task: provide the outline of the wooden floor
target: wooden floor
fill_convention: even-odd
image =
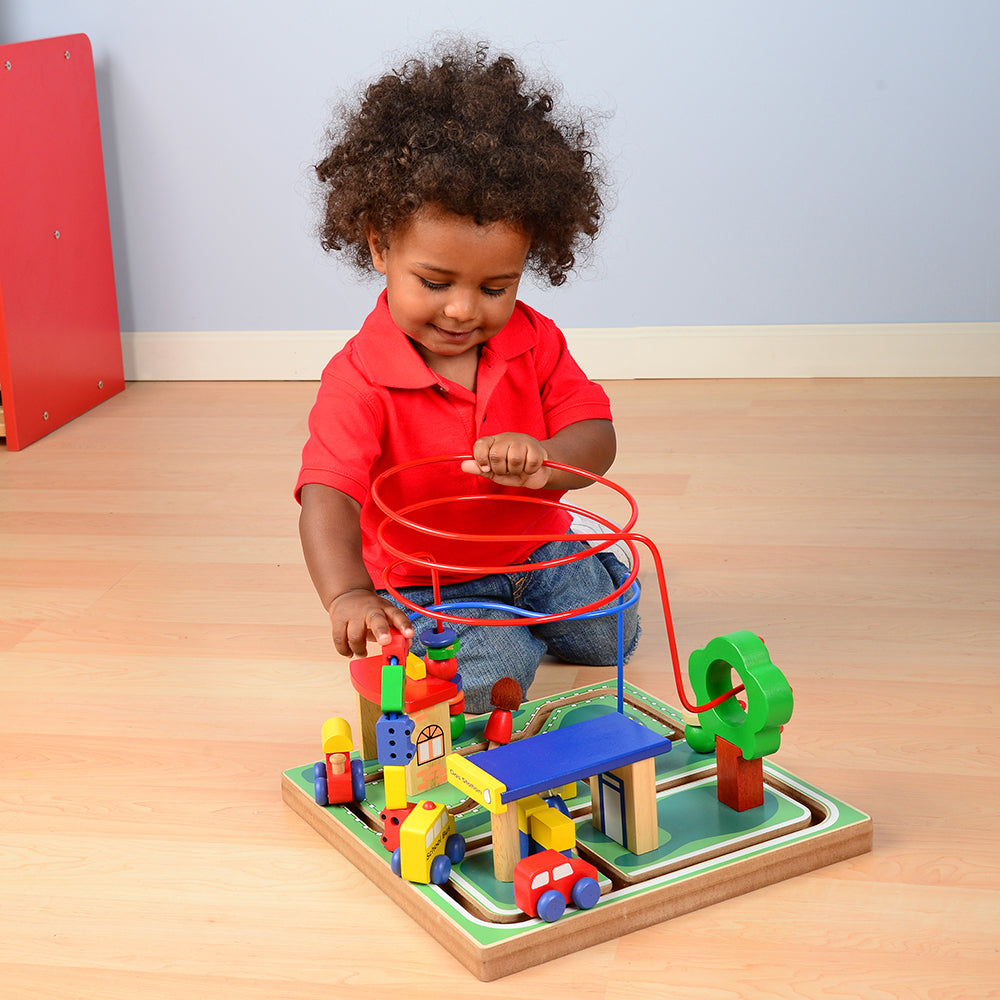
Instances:
[[[1000,991],[1000,380],[611,382],[621,451],[613,476],[640,500],[640,528],[657,543],[667,562],[674,616],[683,654],[736,627],[756,629],[793,685],[797,705],[776,762],[874,816],[874,853],[681,917],[492,984],[480,984],[280,802],[281,770],[316,759],[322,719],[353,712],[350,688],[301,560],[291,493],[315,384],[139,384],[23,451],[0,453],[0,992],[15,998],[295,1000],[383,995],[607,998],[983,998]],[[628,678],[674,702],[653,584],[646,573],[644,636]],[[603,671],[545,664],[532,696],[599,679]],[[615,499],[589,490],[586,504],[613,514]]]

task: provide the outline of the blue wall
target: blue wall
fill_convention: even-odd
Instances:
[[[86,32],[95,52],[123,330],[354,329],[367,311],[377,289],[322,253],[315,242],[310,172],[333,99],[441,29],[487,38],[561,80],[571,101],[611,112],[601,142],[616,181],[616,205],[591,267],[558,291],[522,287],[522,296],[567,326],[996,321],[1000,314],[1000,3],[968,0],[807,0],[562,2],[510,0],[501,6],[391,0],[355,6],[331,0],[182,0],[156,5],[132,0],[9,0],[0,6],[0,42]]]

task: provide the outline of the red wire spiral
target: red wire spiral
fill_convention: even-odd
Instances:
[[[389,507],[380,494],[380,489],[388,478],[415,467],[445,462],[458,462],[471,458],[465,454],[419,459],[397,465],[381,473],[371,485],[372,500],[386,516],[377,529],[378,540],[395,559],[385,570],[384,587],[399,602],[412,610],[433,616],[441,627],[441,622],[494,627],[558,621],[576,617],[607,605],[630,589],[638,574],[639,561],[636,543],[641,544],[649,551],[654,563],[675,683],[681,703],[688,712],[698,713],[710,710],[743,690],[740,685],[702,705],[692,705],[685,692],[662,559],[655,544],[646,536],[632,531],[638,517],[637,502],[624,488],[604,477],[557,462],[545,461],[545,466],[595,481],[620,495],[629,505],[630,515],[624,526],[618,527],[604,517],[565,502],[532,496],[497,494],[477,494],[437,497],[417,502],[396,511]],[[392,570],[401,563],[420,566],[430,571],[436,605],[440,603],[440,572],[457,573],[475,576],[533,571],[574,562],[602,551],[619,541],[626,543],[633,557],[633,565],[625,581],[610,594],[595,602],[567,611],[529,618],[491,619],[471,619],[440,611],[430,612],[402,596],[389,580]],[[485,500],[491,502],[499,500],[552,507],[587,516],[608,529],[606,533],[579,534],[465,534],[430,527],[413,520],[408,516],[416,512],[450,504]],[[505,542],[577,540],[596,543],[583,551],[554,559],[514,566],[460,566],[437,563],[430,554],[403,552],[386,539],[385,530],[389,523],[398,524],[422,535],[456,541],[483,542]]]

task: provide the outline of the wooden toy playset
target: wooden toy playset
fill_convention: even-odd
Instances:
[[[622,934],[870,850],[872,819],[765,760],[780,744],[782,728],[792,715],[792,690],[760,638],[746,630],[719,637],[689,656],[689,680],[700,703],[692,703],[685,694],[660,555],[651,540],[634,532],[637,505],[619,486],[597,478],[628,501],[631,516],[621,529],[597,514],[559,503],[606,530],[572,537],[590,543],[581,559],[624,541],[633,563],[626,581],[601,604],[531,621],[622,613],[638,601],[638,544],[648,549],[655,565],[675,682],[684,713],[624,681],[621,626],[617,683],[585,687],[522,704],[518,683],[506,677],[492,689],[492,715],[465,719],[455,624],[514,627],[526,623],[514,607],[507,619],[467,619],[439,600],[426,609],[410,603],[386,581],[386,587],[411,611],[436,623],[419,635],[426,655],[419,658],[400,634],[376,654],[350,664],[360,723],[360,749],[355,751],[349,722],[337,716],[326,720],[319,735],[323,760],[284,772],[281,791],[286,802],[481,980],[492,980]],[[380,498],[385,479],[414,464],[460,460],[451,455],[400,466],[377,479],[372,491],[387,520],[431,536],[456,537],[410,519],[412,512],[466,498],[447,497],[392,511]],[[414,556],[388,547],[397,558],[427,566],[439,598],[438,566],[430,556]]]

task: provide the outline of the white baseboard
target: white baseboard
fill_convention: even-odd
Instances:
[[[590,377],[600,380],[651,378],[747,378],[1000,376],[1000,322],[966,323],[602,328],[565,330],[572,353]],[[196,381],[277,380],[317,380],[330,357],[353,335],[353,331],[208,331],[210,332],[122,333],[126,379],[133,381],[188,380]]]

